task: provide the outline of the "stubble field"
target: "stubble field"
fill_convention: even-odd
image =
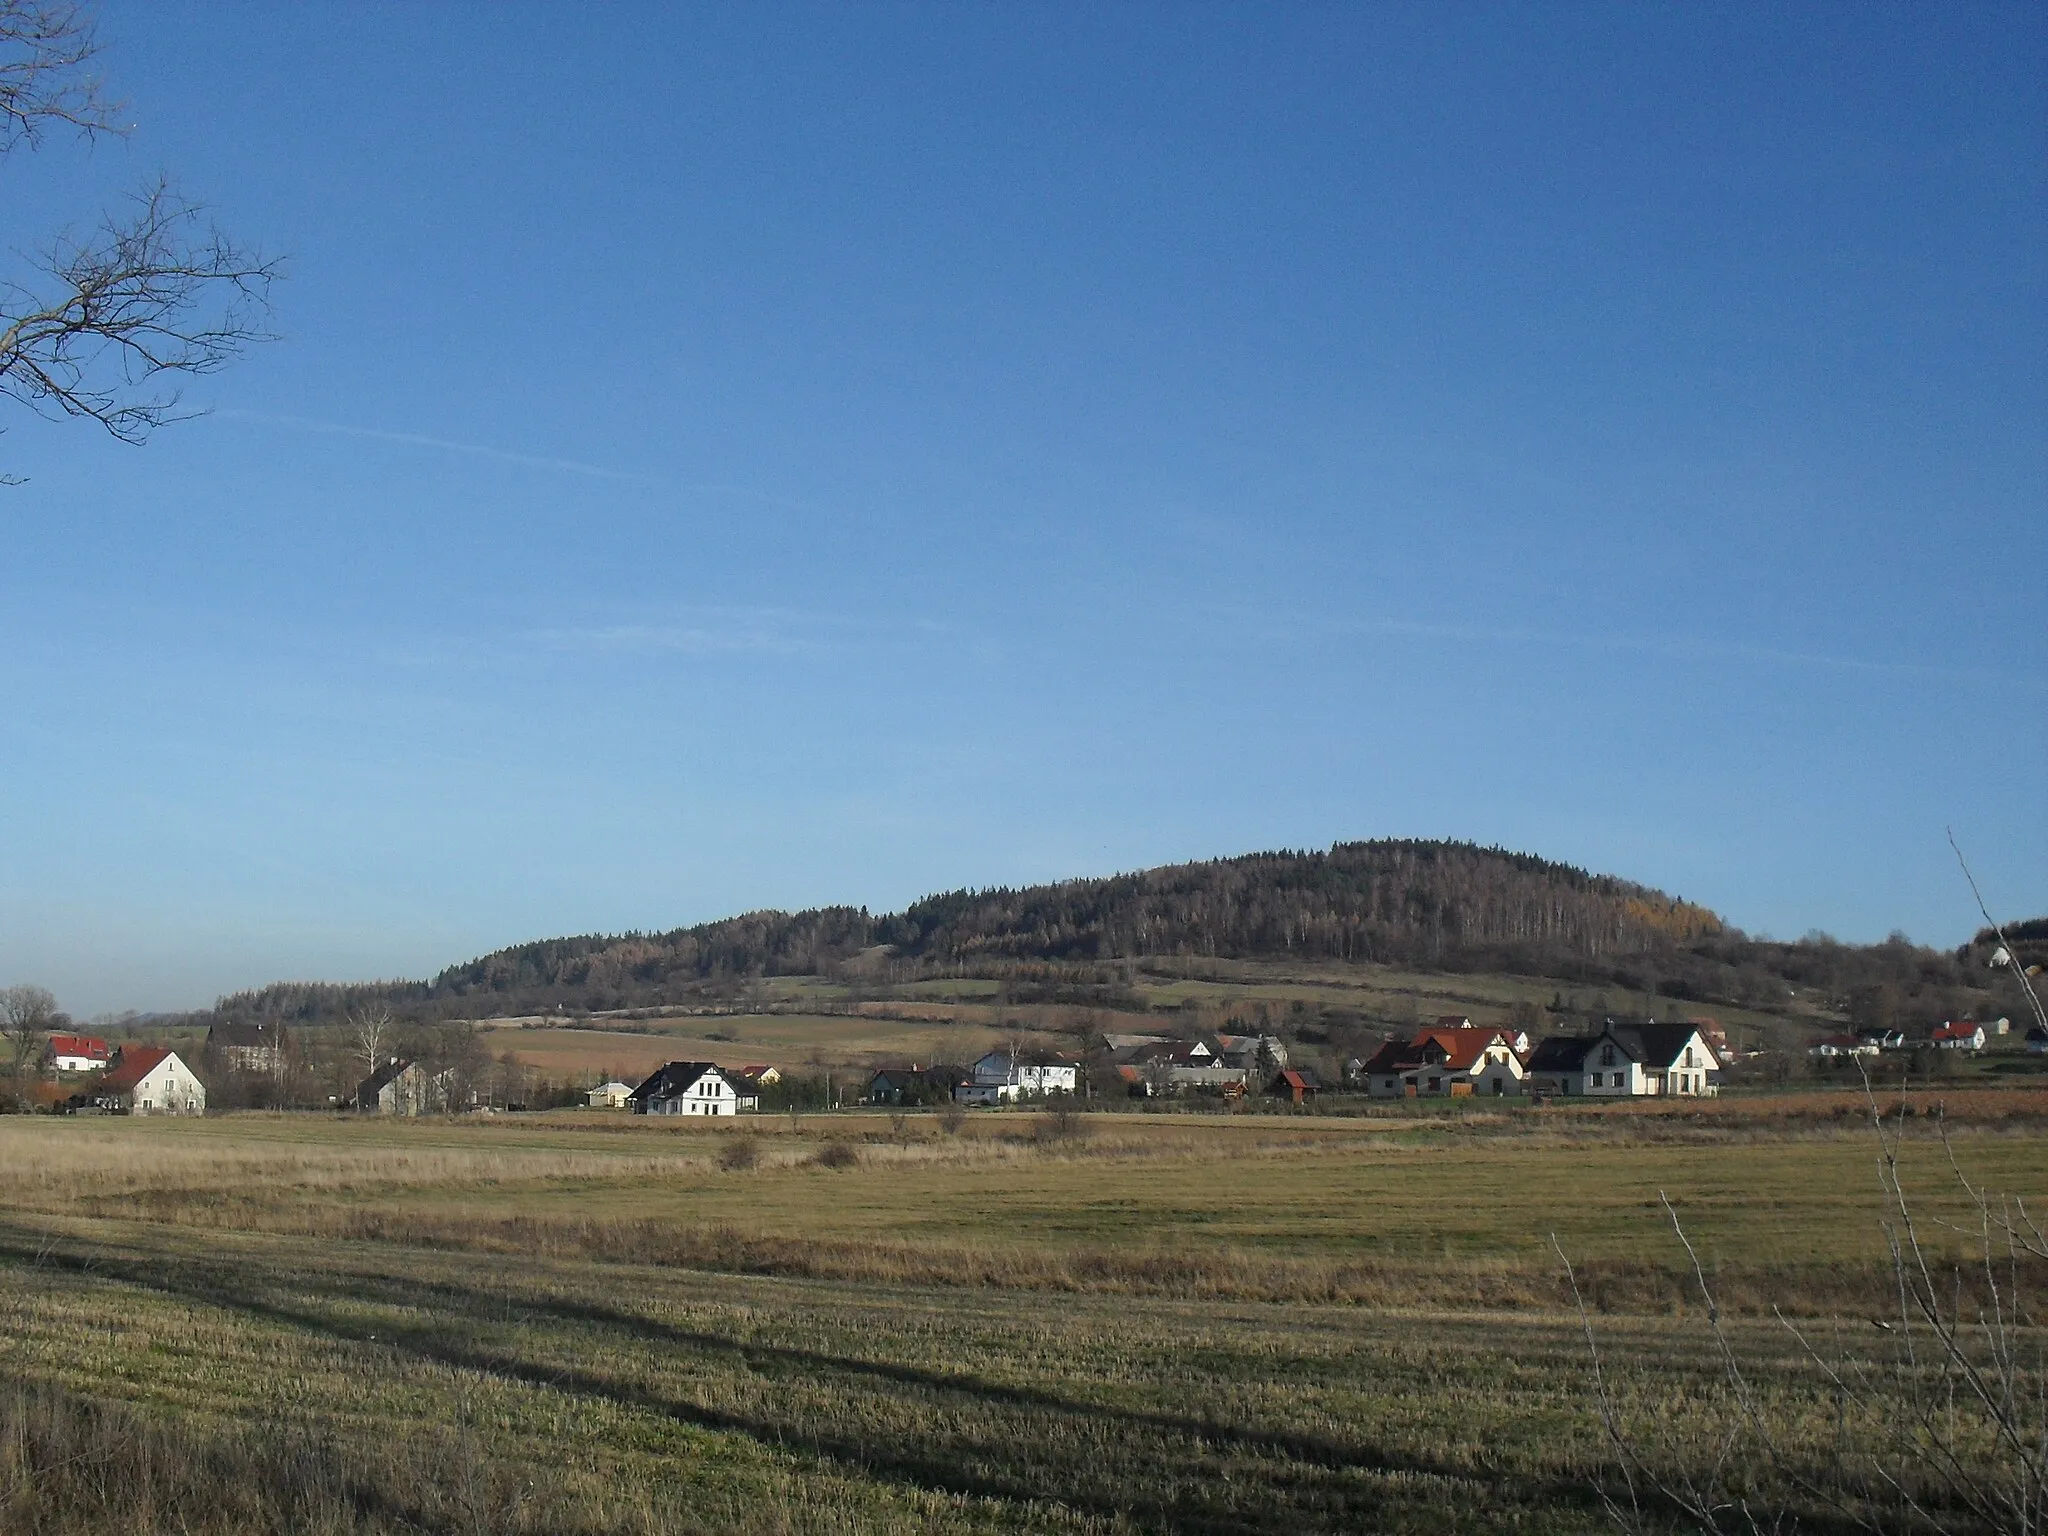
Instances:
[[[1651,1454],[1682,1465],[1735,1413],[1660,1191],[1680,1210],[1793,1457],[1824,1481],[1843,1427],[1824,1379],[1769,1310],[1776,1304],[1845,1351],[1873,1348],[1886,1278],[1872,1135],[1827,1103],[1751,1113],[1725,1103],[1698,1114],[1532,1113],[1400,1118],[976,1115],[952,1134],[933,1116],[826,1116],[680,1128],[596,1113],[404,1124],[308,1117],[0,1122],[0,1152],[15,1175],[0,1206],[0,1520],[9,1530],[657,1531],[1599,1529],[1617,1461],[1593,1405],[1585,1339],[1551,1237],[1578,1265],[1613,1382]],[[1951,1130],[1958,1161],[1991,1189],[2048,1197],[2048,1094],[1974,1096]],[[1908,1181],[1930,1217],[1966,1215],[1940,1143],[1921,1133],[1908,1144]]]

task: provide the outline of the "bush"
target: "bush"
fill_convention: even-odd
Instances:
[[[856,1166],[861,1160],[859,1150],[849,1142],[835,1140],[826,1142],[816,1151],[811,1160],[813,1166],[830,1169],[841,1169]]]
[[[744,1133],[730,1136],[718,1155],[719,1167],[729,1171],[751,1170],[759,1164],[760,1152],[757,1138],[753,1135]]]

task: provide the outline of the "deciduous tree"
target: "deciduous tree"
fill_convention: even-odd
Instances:
[[[281,274],[278,260],[234,242],[212,224],[204,209],[158,178],[81,235],[62,231],[12,273],[0,274],[0,393],[45,417],[94,420],[119,441],[140,444],[159,426],[195,413],[181,406],[178,379],[212,373],[263,339],[270,284]],[[85,6],[64,0],[0,0],[0,154],[37,150],[55,132],[90,138],[127,132],[95,69],[100,45],[93,16]]]

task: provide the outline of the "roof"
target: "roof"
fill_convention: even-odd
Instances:
[[[119,1063],[99,1083],[99,1091],[125,1091],[133,1088],[145,1077],[174,1053],[166,1048],[146,1046],[123,1047]]]
[[[86,1056],[104,1060],[109,1056],[110,1050],[107,1042],[101,1038],[71,1034],[54,1034],[49,1037],[48,1047],[51,1054],[61,1056]]]
[[[630,1097],[640,1101],[681,1095],[708,1074],[719,1074],[738,1092],[739,1085],[715,1063],[703,1061],[680,1061],[666,1064],[658,1069],[632,1091]]]
[[[1403,1071],[1420,1063],[1408,1043],[1389,1039],[1364,1063],[1362,1070],[1368,1073],[1393,1073]]]
[[[356,1092],[358,1098],[377,1095],[385,1087],[402,1075],[413,1063],[406,1059],[393,1058],[380,1066],[358,1085]]]
[[[609,1092],[620,1090],[631,1091],[631,1085],[615,1080],[598,1085],[587,1092]]]
[[[1664,1069],[1673,1065],[1687,1045],[1699,1034],[1698,1026],[1690,1022],[1661,1022],[1653,1020],[1627,1024],[1609,1023],[1603,1032],[1635,1059],[1650,1069]],[[1717,1059],[1709,1065],[1718,1065]]]
[[[1315,1073],[1307,1069],[1284,1069],[1276,1075],[1275,1086],[1285,1085],[1299,1091],[1310,1092],[1319,1091],[1320,1085]]]
[[[1964,1020],[1945,1023],[1933,1031],[1933,1038],[1937,1040],[1971,1038],[1981,1031],[1982,1025],[1976,1020]]]
[[[1417,1049],[1433,1042],[1445,1052],[1445,1065],[1454,1071],[1469,1071],[1477,1064],[1489,1047],[1498,1044],[1512,1048],[1512,1041],[1506,1031],[1487,1027],[1457,1027],[1437,1026],[1419,1032],[1413,1043]]]
[[[1596,1042],[1592,1038],[1569,1036],[1554,1036],[1538,1041],[1528,1062],[1529,1072],[1567,1073],[1581,1071],[1586,1056]]]
[[[1825,1046],[1841,1049],[1851,1049],[1863,1047],[1867,1042],[1859,1036],[1844,1034],[1832,1034],[1821,1038],[1816,1044],[1816,1048]]]

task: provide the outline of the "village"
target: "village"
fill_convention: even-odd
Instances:
[[[1298,1110],[1386,1100],[1712,1098],[1741,1056],[1715,1021],[1608,1018],[1586,1032],[1532,1038],[1525,1028],[1449,1014],[1346,1061],[1337,1080],[1297,1059],[1280,1034],[1104,1032],[1084,1051],[1059,1051],[1015,1043],[990,1050],[969,1064],[893,1063],[841,1072],[823,1107],[979,1108],[1056,1103],[1103,1109],[1150,1101]],[[333,1095],[330,1112],[410,1116],[487,1113],[577,1103],[586,1108],[656,1116],[721,1117],[794,1106],[787,1074],[771,1063],[728,1065],[706,1060],[670,1060],[636,1083],[615,1079],[560,1089],[554,1105],[495,1101],[456,1069],[397,1054],[382,1058],[347,1095]],[[209,1112],[206,1075],[172,1048],[64,1031],[47,1037],[33,1108],[67,1114],[197,1115]],[[1874,1058],[1984,1051],[2013,1032],[2008,1019],[1946,1021],[1919,1039],[1892,1028],[1824,1035],[1805,1054],[1822,1069]],[[294,1042],[281,1024],[218,1022],[206,1033],[200,1063],[239,1077],[272,1077],[286,1070]],[[2036,1026],[2023,1036],[2026,1053],[2048,1057],[2048,1031]]]

